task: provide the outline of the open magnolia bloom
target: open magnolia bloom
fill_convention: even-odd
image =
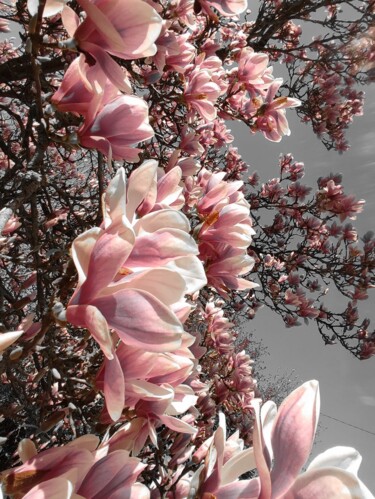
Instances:
[[[138,218],[136,211],[155,186],[157,199],[158,184],[156,176],[158,164],[154,161],[147,161],[132,173],[126,186],[124,169],[120,169],[109,185],[103,199],[104,219],[103,225],[89,230],[77,237],[73,244],[72,255],[79,277],[78,285],[67,307],[66,319],[76,326],[87,328],[100,346],[106,358],[106,364],[103,386],[107,409],[113,421],[119,419],[125,402],[125,379],[116,351],[117,337],[126,345],[152,352],[173,352],[181,347],[184,333],[183,323],[190,311],[190,305],[186,303],[185,294],[193,294],[207,283],[203,267],[197,256],[199,248],[189,233],[190,227],[185,215],[173,209],[161,209]],[[175,182],[169,182],[171,192],[175,193]],[[162,193],[167,197],[168,188],[164,184]],[[172,194],[171,203],[176,198]]]
[[[67,42],[67,46],[76,48],[80,51],[89,54],[93,57],[110,80],[124,90],[121,82],[123,74],[119,65],[112,59],[111,55],[124,60],[130,60],[154,55],[157,50],[155,43],[160,34],[162,27],[162,19],[148,3],[141,0],[114,0],[108,1],[104,0],[79,0],[78,2],[87,15],[82,23],[76,14],[71,8],[66,6],[62,13],[62,18],[65,28],[72,39]]]
[[[103,445],[96,450],[100,439],[94,435],[89,434],[78,438],[64,446],[51,448],[38,454],[34,444],[31,440],[25,439],[20,442],[18,452],[23,464],[17,467],[3,472],[1,478],[4,492],[14,498],[37,499],[83,499],[106,498],[110,499],[129,498],[146,499],[150,497],[149,491],[145,485],[137,482],[138,476],[146,466],[139,459],[130,456],[126,450],[111,450],[108,445]]]
[[[319,386],[317,381],[313,380],[305,383],[290,394],[281,405],[278,412],[274,403],[269,400],[260,409],[260,400],[254,400],[255,420],[253,439],[253,448],[242,451],[239,445],[228,460],[228,441],[225,436],[225,424],[222,418],[208,449],[205,462],[195,474],[184,479],[181,484],[181,491],[189,482],[190,490],[190,497],[196,497],[191,493],[199,491],[199,497],[207,498],[214,496],[218,499],[306,499],[327,498],[331,499],[354,498],[370,499],[374,497],[357,475],[362,456],[354,449],[347,447],[335,447],[320,455],[312,461],[306,472],[300,473],[308,458],[313,444],[318,420],[320,404]],[[239,481],[238,476],[256,467],[259,477],[248,480]]]

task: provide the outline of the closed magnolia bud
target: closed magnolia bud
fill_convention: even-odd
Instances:
[[[27,438],[23,439],[22,439],[18,445],[17,451],[20,458],[23,463],[24,463],[30,459],[37,455],[37,450],[35,445],[33,441]]]
[[[61,376],[58,370],[54,368],[51,371],[52,374],[55,379],[60,380],[61,378]]]
[[[11,352],[9,356],[9,358],[13,361],[19,359],[23,352],[23,347],[19,347],[21,346],[14,348]]]

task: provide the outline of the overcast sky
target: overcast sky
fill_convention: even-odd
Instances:
[[[288,329],[284,327],[282,321],[264,309],[259,311],[255,319],[248,324],[249,331],[255,331],[256,337],[261,338],[269,350],[270,356],[264,358],[270,373],[290,372],[293,368],[301,380],[317,379],[320,383],[321,401],[321,416],[320,421],[322,428],[317,439],[318,443],[313,450],[313,456],[333,446],[342,445],[353,446],[364,456],[359,475],[374,494],[375,490],[375,358],[365,361],[356,360],[340,346],[325,346],[314,324]],[[245,160],[260,173],[262,180],[279,176],[277,165],[280,153],[292,153],[296,160],[305,162],[307,183],[314,188],[318,177],[333,172],[343,173],[343,183],[346,193],[353,193],[360,199],[366,199],[365,210],[354,223],[362,234],[369,230],[374,230],[375,200],[374,194],[375,188],[375,85],[366,88],[365,115],[356,119],[348,135],[352,148],[342,155],[332,151],[327,151],[308,126],[301,124],[293,110],[286,111],[292,134],[277,144],[266,141],[261,134],[249,136],[247,130],[239,124],[230,124],[236,145]],[[364,304],[364,310],[374,319],[375,289]],[[326,416],[338,419],[367,430],[370,434],[334,420]],[[277,77],[279,66],[275,65],[274,73]]]

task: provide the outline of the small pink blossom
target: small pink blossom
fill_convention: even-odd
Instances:
[[[215,119],[217,114],[215,106],[216,101],[220,94],[220,87],[212,80],[212,76],[209,71],[197,69],[192,72],[187,78],[186,87],[184,93],[184,98],[188,105],[195,109],[202,118],[206,121],[211,121]]]
[[[212,7],[219,11],[221,15],[228,17],[235,17],[242,13],[246,10],[248,5],[247,0],[199,0],[200,5],[206,14],[212,17],[214,14],[210,7]]]

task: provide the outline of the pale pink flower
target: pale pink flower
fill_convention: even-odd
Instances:
[[[116,84],[121,83],[122,75],[122,70],[109,55],[110,54],[121,59],[130,60],[154,55],[157,51],[155,42],[161,32],[162,24],[162,19],[152,7],[142,0],[79,0],[79,4],[86,12],[86,19],[81,23],[72,9],[65,7],[62,13],[64,25],[73,40],[73,44],[83,52],[89,53],[98,63],[108,78]],[[64,44],[70,46],[70,41]]]
[[[103,92],[103,97],[94,98],[87,112],[86,120],[77,132],[80,144],[85,147],[99,150],[107,156],[109,163],[112,158],[117,159],[124,159],[130,162],[135,162],[139,160],[139,156],[140,149],[135,147],[138,143],[150,139],[154,134],[153,130],[149,124],[148,107],[146,102],[142,99],[138,97],[130,95],[120,95],[106,102],[106,96]]]
[[[124,169],[120,169],[109,185],[104,198],[104,228],[94,228],[79,236],[73,243],[72,254],[79,276],[79,284],[68,305],[66,319],[75,325],[88,328],[107,358],[104,382],[104,393],[108,411],[114,421],[120,417],[124,402],[125,384],[120,364],[116,354],[110,329],[114,330],[125,344],[149,351],[162,352],[174,351],[181,346],[183,327],[181,321],[185,320],[191,307],[185,302],[185,293],[193,293],[202,287],[206,282],[202,265],[197,257],[198,249],[193,239],[189,234],[189,223],[185,216],[176,210],[164,209],[149,213],[138,219],[135,211],[153,191],[157,194],[158,185],[156,181],[157,163],[150,160],[134,171],[130,177],[127,192]]]
[[[9,235],[15,231],[22,225],[17,216],[12,215],[8,220],[5,225],[1,231],[1,235]]]
[[[254,262],[253,258],[247,255],[242,249],[236,248],[222,244],[218,244],[214,246],[203,244],[200,247],[200,257],[205,261],[208,284],[216,289],[219,294],[227,299],[229,290],[241,290],[250,289],[258,286],[258,285],[246,279],[239,277],[250,272],[254,266]]]
[[[250,90],[254,88],[261,88],[265,87],[266,83],[263,78],[269,62],[269,58],[267,54],[255,52],[251,47],[244,47],[241,51],[238,63],[238,81],[245,83],[246,87]]]
[[[210,7],[212,7],[218,10],[223,16],[230,17],[235,17],[242,13],[246,10],[248,5],[247,0],[199,0],[203,10],[210,16],[213,16],[214,14]]]
[[[189,37],[189,34],[178,35],[173,31],[168,29],[170,24],[165,22],[161,34],[156,42],[157,48],[157,54],[153,57],[153,61],[161,74],[166,66],[166,70],[172,70],[183,74],[186,70],[188,66],[194,58],[196,54],[196,50],[194,46],[187,41]]]
[[[208,70],[202,70],[198,68],[196,70],[192,71],[186,80],[186,85],[184,93],[184,97],[187,104],[196,110],[201,117],[206,121],[211,121],[215,119],[217,112],[215,106],[216,101],[221,92],[219,86],[213,81],[212,76]]]
[[[255,412],[255,426],[253,436],[253,448],[244,450],[238,445],[229,461],[225,459],[225,449],[227,444],[224,420],[209,441],[208,457],[196,473],[185,478],[186,484],[202,497],[212,495],[220,499],[298,499],[311,499],[319,497],[328,497],[334,499],[345,497],[358,497],[369,499],[374,497],[357,475],[361,457],[356,450],[348,447],[335,447],[320,455],[312,461],[305,473],[300,473],[311,451],[319,416],[320,402],[318,382],[310,381],[295,390],[286,398],[277,411],[274,403],[270,401],[265,403],[260,410],[260,400],[253,400]],[[239,481],[238,477],[245,472],[256,468],[259,477],[248,480]]]
[[[136,482],[138,476],[146,466],[138,459],[130,456],[126,450],[115,450],[109,453],[109,447],[104,446],[96,451],[99,439],[93,435],[85,435],[64,446],[52,448],[38,453],[32,441],[23,439],[19,446],[19,454],[25,464],[3,473],[3,478],[4,491],[8,494],[27,499],[33,499],[44,497],[62,499],[105,497],[114,499],[118,497],[135,497],[143,499],[149,499],[149,490],[143,485]]]
[[[194,434],[196,430],[190,425],[175,417],[184,413],[197,402],[197,397],[189,386],[183,384],[192,372],[195,365],[192,354],[188,348],[194,342],[194,338],[186,332],[183,337],[184,346],[174,352],[166,353],[147,352],[143,349],[121,344],[116,352],[121,367],[125,385],[125,397],[121,404],[134,412],[135,416],[146,420],[148,429],[147,433],[155,445],[157,445],[156,428],[162,424],[164,424],[171,429],[178,432]],[[97,379],[97,386],[105,389],[106,362]],[[145,432],[139,428],[141,434]],[[106,421],[105,416],[101,421]]]
[[[253,131],[260,130],[268,140],[275,142],[280,142],[283,135],[290,135],[290,131],[285,114],[285,109],[300,106],[300,100],[287,97],[279,97],[275,99],[275,96],[282,83],[282,79],[275,79],[268,89],[265,97],[264,104],[259,109],[257,113],[256,123]]]
[[[83,116],[87,116],[92,101],[97,98],[97,94],[102,94],[101,103],[109,101],[119,95],[118,89],[108,81],[106,76],[100,69],[98,64],[90,65],[85,61],[85,56],[81,54],[70,64],[58,89],[51,98],[51,102],[62,112],[71,112],[79,114]]]

